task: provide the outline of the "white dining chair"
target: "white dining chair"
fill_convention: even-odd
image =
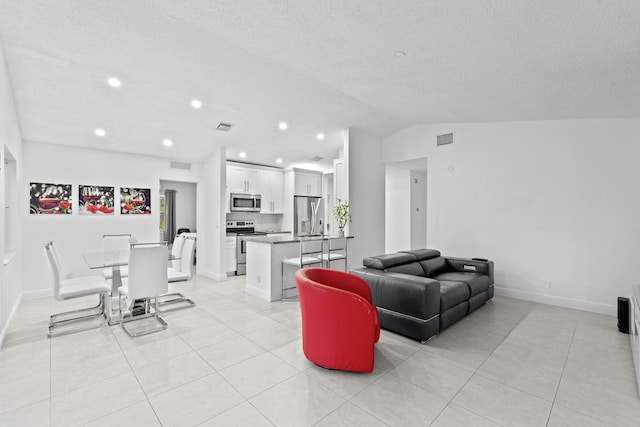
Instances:
[[[171,255],[177,259],[170,261],[170,265],[169,269],[175,271],[180,271],[181,267],[181,255],[185,240],[185,236],[179,235],[175,237],[175,238],[171,248]],[[171,275],[169,270],[169,281],[171,281]]]
[[[167,329],[167,324],[158,314],[158,296],[168,292],[167,260],[167,242],[161,243],[131,244],[129,260],[129,276],[123,279],[123,285],[118,289],[119,295],[119,306],[121,310],[121,326],[130,336],[135,337],[161,331]],[[144,300],[144,314],[133,316],[132,310],[124,309],[122,298],[126,298],[131,307],[136,300]],[[128,324],[152,319],[157,325],[152,328],[132,328]],[[151,308],[151,300],[155,300],[155,307]]]
[[[94,295],[98,295],[99,301],[96,306],[83,309],[75,310],[51,315],[48,330],[48,337],[52,337],[97,328],[106,324],[105,301],[110,288],[109,284],[100,276],[84,276],[62,279],[59,258],[53,242],[45,244],[45,254],[52,273],[52,288],[54,299],[60,301]],[[104,318],[104,322],[97,323],[92,321],[101,317]],[[82,323],[76,327],[70,327],[77,323]]]
[[[178,259],[171,261],[171,265],[168,269],[168,276],[169,282],[186,281],[191,280],[193,275],[192,271],[193,269],[193,261],[196,239],[183,237],[175,239],[181,241],[179,250],[172,250],[172,255]]]
[[[131,243],[135,242],[131,234],[109,234],[107,235],[103,235],[103,253],[117,252],[123,254],[126,258],[128,255]],[[124,266],[104,268],[103,272],[104,278],[109,280],[113,278],[114,269],[118,268],[121,278],[128,276],[128,266]]]
[[[168,278],[169,282],[189,281],[193,278],[193,264],[196,239],[191,237],[180,237],[183,235],[176,237],[176,241],[180,240],[180,251],[172,249],[172,256],[179,258],[171,261],[171,265],[168,269]],[[159,297],[159,306],[163,307],[171,304],[171,308],[160,308],[161,312],[171,311],[196,306],[195,302],[180,293],[168,293]],[[176,243],[174,241],[174,249]]]

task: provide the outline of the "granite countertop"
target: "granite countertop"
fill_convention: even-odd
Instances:
[[[296,243],[302,240],[319,240],[323,237],[319,236],[298,236],[294,237],[289,234],[285,235],[265,236],[256,236],[245,239],[248,241],[269,244],[275,244]],[[329,236],[325,235],[324,239],[338,238],[338,236]],[[349,239],[351,239],[355,236],[345,236]]]

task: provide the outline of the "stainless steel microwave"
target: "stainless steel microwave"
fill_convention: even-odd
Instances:
[[[231,193],[230,208],[231,211],[252,212],[260,212],[261,208],[261,195],[241,193]]]

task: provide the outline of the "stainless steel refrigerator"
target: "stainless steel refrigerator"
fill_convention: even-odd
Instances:
[[[324,205],[322,198],[318,197],[294,196],[294,236],[300,236],[321,235],[323,231]]]

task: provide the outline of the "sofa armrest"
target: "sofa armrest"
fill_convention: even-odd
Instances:
[[[351,270],[351,273],[362,277],[371,288],[373,305],[384,309],[425,320],[429,319],[439,314],[440,308],[440,281],[428,278],[400,273],[386,272],[381,270],[366,268]]]
[[[468,258],[448,257],[444,257],[450,270],[458,272],[475,272],[488,275],[490,279],[490,284],[494,284],[494,262],[489,260],[478,258]]]

